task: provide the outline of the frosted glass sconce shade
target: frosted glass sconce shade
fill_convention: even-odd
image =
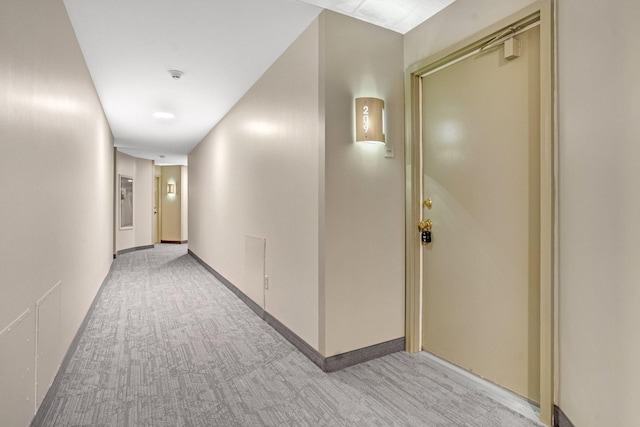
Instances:
[[[384,124],[384,100],[376,98],[355,98],[355,110],[356,142],[370,142],[385,143]]]

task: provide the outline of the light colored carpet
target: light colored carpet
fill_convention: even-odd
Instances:
[[[325,374],[256,315],[191,257],[186,254],[186,245],[159,245],[154,249],[119,255],[76,351],[65,372],[43,425],[54,426],[424,426],[530,427],[538,425],[467,386],[448,371],[424,357],[401,352],[333,373]]]

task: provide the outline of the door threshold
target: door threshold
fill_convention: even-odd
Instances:
[[[473,389],[485,395],[494,401],[501,404],[511,410],[537,423],[540,423],[540,412],[539,405],[529,401],[523,397],[453,364],[444,360],[437,356],[423,350],[419,354],[427,360],[432,366],[436,365],[437,368],[446,370],[455,375],[463,383]]]

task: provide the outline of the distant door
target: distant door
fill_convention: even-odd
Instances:
[[[519,35],[522,51],[520,57],[506,61],[503,46],[493,48],[422,77],[423,198],[432,200],[431,208],[424,207],[423,217],[432,220],[431,242],[423,247],[423,348],[428,351],[534,401],[540,400],[540,380],[539,217],[540,208],[539,123],[540,101],[539,30],[534,28]]]
[[[154,195],[153,218],[153,239],[154,243],[160,243],[160,193],[161,177],[156,175],[154,185]]]

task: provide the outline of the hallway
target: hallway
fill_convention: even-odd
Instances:
[[[43,425],[48,426],[106,425],[113,426],[389,426],[496,426],[521,427],[538,425],[464,385],[465,381],[421,355],[398,353],[326,375],[257,316],[192,258],[186,254],[186,245],[164,245],[152,249],[128,253],[117,258],[99,296],[84,333],[63,375]]]

